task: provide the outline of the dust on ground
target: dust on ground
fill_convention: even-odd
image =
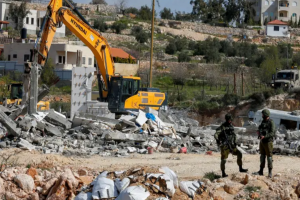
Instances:
[[[61,155],[49,154],[42,154],[36,151],[21,151],[10,158],[14,165],[28,165],[37,166],[50,169],[57,166],[69,167],[73,169],[87,168],[100,171],[106,170],[111,171],[118,170],[124,170],[135,167],[137,168],[142,166],[155,167],[166,166],[174,170],[181,180],[187,180],[189,179],[194,180],[202,177],[205,173],[213,171],[220,174],[220,153],[213,153],[212,155],[196,154],[179,154],[165,153],[143,154],[132,154],[127,157],[102,157],[98,155],[87,157],[66,157]],[[279,173],[299,173],[300,157],[278,156],[274,156],[274,174]],[[248,168],[250,173],[255,172],[259,170],[259,155],[247,155],[243,155],[244,168]],[[236,162],[236,156],[229,155],[226,165],[226,172],[229,174],[233,174],[239,171]],[[10,154],[16,150],[14,148],[0,151],[0,164],[3,157],[2,155]],[[266,168],[264,173],[267,173]]]

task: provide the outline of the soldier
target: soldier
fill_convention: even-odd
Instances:
[[[275,125],[273,121],[269,118],[270,116],[270,112],[267,108],[262,111],[262,116],[263,120],[259,128],[258,132],[258,136],[260,140],[260,147],[259,145],[260,153],[260,169],[256,174],[263,176],[263,172],[265,165],[265,160],[267,156],[268,167],[269,169],[269,177],[272,178],[272,170],[273,166],[272,162],[273,144],[273,139],[275,136]]]
[[[221,163],[222,177],[226,177],[228,176],[225,172],[225,166],[226,160],[228,157],[229,153],[232,153],[233,155],[237,155],[237,163],[239,167],[239,171],[242,172],[246,172],[249,170],[247,169],[243,169],[242,166],[242,154],[236,147],[236,135],[234,132],[234,128],[232,124],[232,118],[231,114],[226,114],[225,117],[226,122],[225,122],[219,127],[218,127],[214,136],[218,145],[221,149]]]

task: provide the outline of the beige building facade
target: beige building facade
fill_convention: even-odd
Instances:
[[[83,67],[94,67],[94,56],[91,50],[86,46],[81,45],[61,44],[52,44],[50,49],[48,58],[51,58],[56,69],[63,70],[70,70],[74,67],[76,67],[77,59],[78,59],[78,55],[77,51],[80,50],[81,52],[81,62]],[[13,43],[9,44],[4,44],[4,54],[5,58],[9,61],[15,61],[19,64],[22,64],[28,60],[30,55],[30,49],[33,49],[35,43]]]
[[[254,1],[252,0],[252,2],[254,2],[253,8],[254,8],[256,12],[255,21],[256,21],[260,20],[262,25],[267,18],[268,22],[277,19],[284,22],[287,22],[292,19],[295,23],[295,21],[299,22],[300,10],[300,0],[258,0]]]

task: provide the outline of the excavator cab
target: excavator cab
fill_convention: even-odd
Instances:
[[[138,77],[115,76],[114,76],[110,78],[110,85],[108,93],[109,94],[108,101],[108,107],[111,112],[116,113],[126,113],[126,110],[131,110],[125,108],[125,102],[131,97],[137,94],[138,94],[139,89],[140,85],[140,78]]]
[[[23,91],[23,85],[19,83],[20,84],[11,84],[10,87],[10,99],[14,99],[12,100],[18,99],[22,99]]]

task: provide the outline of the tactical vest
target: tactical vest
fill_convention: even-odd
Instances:
[[[223,144],[226,140],[225,134],[226,132],[227,139],[230,144],[234,144],[234,140],[235,136],[234,131],[234,127],[231,125],[228,126],[228,125],[223,124],[221,130],[223,131],[220,134],[219,139]]]
[[[265,135],[268,134],[270,129],[272,125],[272,122],[270,118],[268,121],[262,121],[261,125],[259,127],[260,134],[263,136],[267,136]],[[269,138],[263,139],[262,142],[264,143],[271,142],[273,141],[273,137],[271,137]]]

